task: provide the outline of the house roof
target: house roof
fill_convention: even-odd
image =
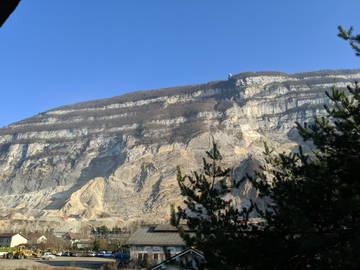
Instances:
[[[132,234],[127,242],[128,245],[143,246],[147,245],[152,246],[185,246],[185,243],[179,234],[175,227],[172,227],[170,231],[170,227],[166,227],[167,231],[162,225],[156,229],[158,225],[157,226],[147,227],[143,227],[139,228],[136,232]]]
[[[1,233],[0,236],[0,238],[8,238],[13,236],[17,234],[15,233]]]
[[[28,240],[28,238],[23,235],[19,233],[0,233],[0,238],[10,238],[15,235],[19,234],[20,235],[26,239]]]
[[[178,232],[178,229],[175,227],[169,224],[158,224],[153,227],[153,230],[157,232]]]
[[[76,233],[71,232],[67,233],[67,234],[70,239],[79,239],[83,238],[83,235],[80,233]]]
[[[192,253],[196,255],[202,259],[204,259],[202,252],[192,248],[188,248],[164,261],[159,264],[152,267],[151,270],[162,269],[163,269],[162,267],[167,264],[177,260],[179,258],[180,258],[185,255],[189,253]]]
[[[31,240],[35,240],[38,239],[43,236],[46,238],[43,234],[39,233],[29,233],[28,235],[27,233],[27,238]]]

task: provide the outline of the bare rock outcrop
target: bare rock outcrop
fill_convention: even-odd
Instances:
[[[294,128],[296,121],[304,122],[324,113],[323,107],[328,101],[324,94],[332,85],[342,88],[360,78],[360,70],[326,70],[322,71],[292,74],[273,72],[242,73],[232,76],[227,81],[216,81],[203,84],[136,92],[107,99],[85,102],[53,109],[0,129],[0,206],[3,219],[35,218],[42,220],[55,220],[60,217],[71,216],[81,221],[110,220],[125,223],[137,220],[161,222],[168,218],[170,204],[181,202],[175,176],[176,166],[180,166],[185,173],[200,168],[202,155],[210,146],[212,138],[219,143],[225,158],[223,163],[234,168],[238,175],[252,170],[255,163],[262,160],[263,142],[266,141],[280,150],[291,150],[300,140]],[[238,198],[240,203],[245,203],[256,195],[246,184]]]

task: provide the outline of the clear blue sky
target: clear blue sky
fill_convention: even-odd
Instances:
[[[355,0],[176,0],[22,0],[18,8],[0,31],[0,127],[58,106],[93,99],[115,96],[131,91],[205,82],[211,80],[226,79],[226,73],[238,73],[244,71],[275,70],[289,73],[322,69],[358,68],[359,60],[345,42],[337,38],[337,25],[352,26],[360,32],[359,18],[360,0]]]

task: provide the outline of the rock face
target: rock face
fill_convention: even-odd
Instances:
[[[216,81],[205,84],[136,92],[107,99],[85,102],[53,109],[0,129],[0,206],[3,219],[16,219],[37,218],[47,220],[61,216],[72,216],[82,220],[110,219],[125,223],[139,219],[154,222],[164,221],[168,217],[170,204],[181,202],[175,176],[177,165],[186,173],[199,168],[204,151],[209,149],[212,139],[219,143],[226,165],[234,166],[236,174],[241,174],[252,169],[261,158],[265,140],[278,149],[291,149],[300,141],[294,129],[295,121],[304,122],[324,113],[322,105],[329,102],[324,93],[334,85],[342,88],[360,78],[360,70],[315,71],[314,72],[291,74],[275,72],[242,73],[232,76],[227,81]],[[242,203],[246,203],[248,198],[256,196],[250,186],[245,185],[238,199]]]

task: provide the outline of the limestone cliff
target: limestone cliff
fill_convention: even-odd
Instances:
[[[51,220],[61,216],[70,215],[80,220],[114,220],[127,223],[134,220],[162,221],[167,218],[170,204],[181,202],[175,176],[176,165],[180,165],[185,173],[199,168],[204,151],[208,149],[212,138],[219,142],[227,165],[236,167],[237,175],[251,170],[261,158],[264,140],[280,149],[292,149],[300,140],[294,129],[294,123],[307,121],[324,113],[322,105],[329,102],[324,93],[334,85],[342,88],[360,78],[360,70],[327,70],[293,74],[273,72],[242,73],[232,76],[227,81],[215,81],[204,84],[136,92],[107,99],[85,102],[53,109],[0,129],[0,206],[3,219],[16,219],[37,218],[43,220]],[[244,186],[238,202],[246,203],[248,197],[255,196],[249,186]]]

